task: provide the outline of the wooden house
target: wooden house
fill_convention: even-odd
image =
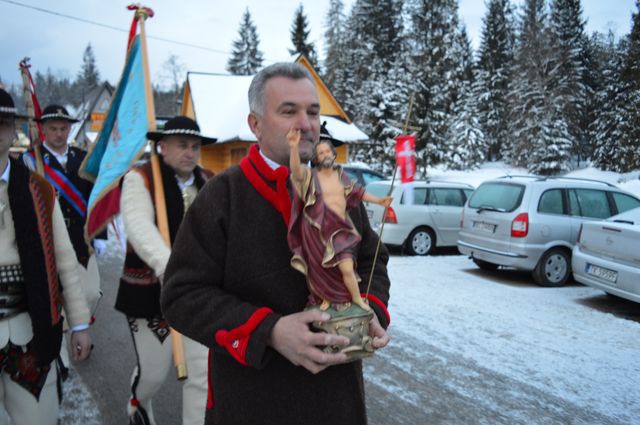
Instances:
[[[204,167],[219,172],[239,162],[246,154],[251,144],[257,142],[246,121],[249,111],[247,92],[253,76],[239,76],[193,72],[189,72],[185,86],[182,114],[195,119],[201,127],[201,132],[210,137],[218,137],[218,142],[202,149],[201,162]],[[369,138],[354,125],[305,57],[301,56],[295,60],[309,70],[316,83],[320,103],[321,123],[326,121],[328,129],[334,137],[345,142],[338,150],[337,162],[347,163],[349,142],[364,142]]]

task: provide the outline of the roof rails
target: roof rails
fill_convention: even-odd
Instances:
[[[426,179],[422,180],[417,180],[417,182],[423,181],[427,183],[436,182],[441,183],[445,183],[461,185],[467,186],[467,187],[475,189],[476,188],[472,185],[468,183],[459,182],[443,179],[435,179],[427,177]]]
[[[517,178],[523,178],[540,179],[540,176],[532,175],[503,175],[505,176],[498,177],[498,179]]]
[[[539,180],[541,181],[545,181],[551,179],[563,179],[577,181],[583,181],[588,182],[599,183],[610,187],[617,188],[617,186],[611,183],[599,180],[584,178],[573,177],[557,176],[546,176],[544,177],[540,177]]]

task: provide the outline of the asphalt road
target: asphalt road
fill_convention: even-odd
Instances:
[[[89,360],[74,367],[88,388],[99,412],[100,418],[99,423],[105,425],[124,425],[128,423],[126,406],[130,392],[130,382],[135,363],[133,344],[125,316],[114,308],[122,259],[118,257],[106,257],[99,261],[103,293],[97,312],[97,320],[92,327],[92,336],[95,348]],[[161,391],[154,399],[154,409],[157,425],[179,424],[181,420],[181,385],[170,372]]]

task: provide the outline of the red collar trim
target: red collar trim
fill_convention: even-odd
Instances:
[[[263,198],[264,198],[275,208],[279,211],[288,227],[291,211],[291,200],[286,185],[287,180],[289,176],[289,171],[287,167],[281,166],[273,170],[264,160],[260,154],[258,146],[259,145],[255,144],[250,147],[248,155],[240,161],[240,167],[247,179]],[[277,183],[275,192],[265,181],[266,180]]]

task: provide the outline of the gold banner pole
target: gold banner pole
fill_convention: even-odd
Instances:
[[[157,222],[159,230],[167,246],[171,246],[163,183],[160,168],[160,161],[157,154],[155,144],[153,144],[151,151],[151,161],[154,186],[154,198]],[[135,12],[139,19],[141,43],[143,62],[143,67],[145,75],[145,91],[147,102],[148,125],[150,130],[155,129],[155,115],[152,90],[151,91],[144,20],[149,16],[145,7],[139,7]],[[171,327],[173,358],[178,380],[182,380],[187,379],[188,375],[184,352],[184,347],[181,334]]]

